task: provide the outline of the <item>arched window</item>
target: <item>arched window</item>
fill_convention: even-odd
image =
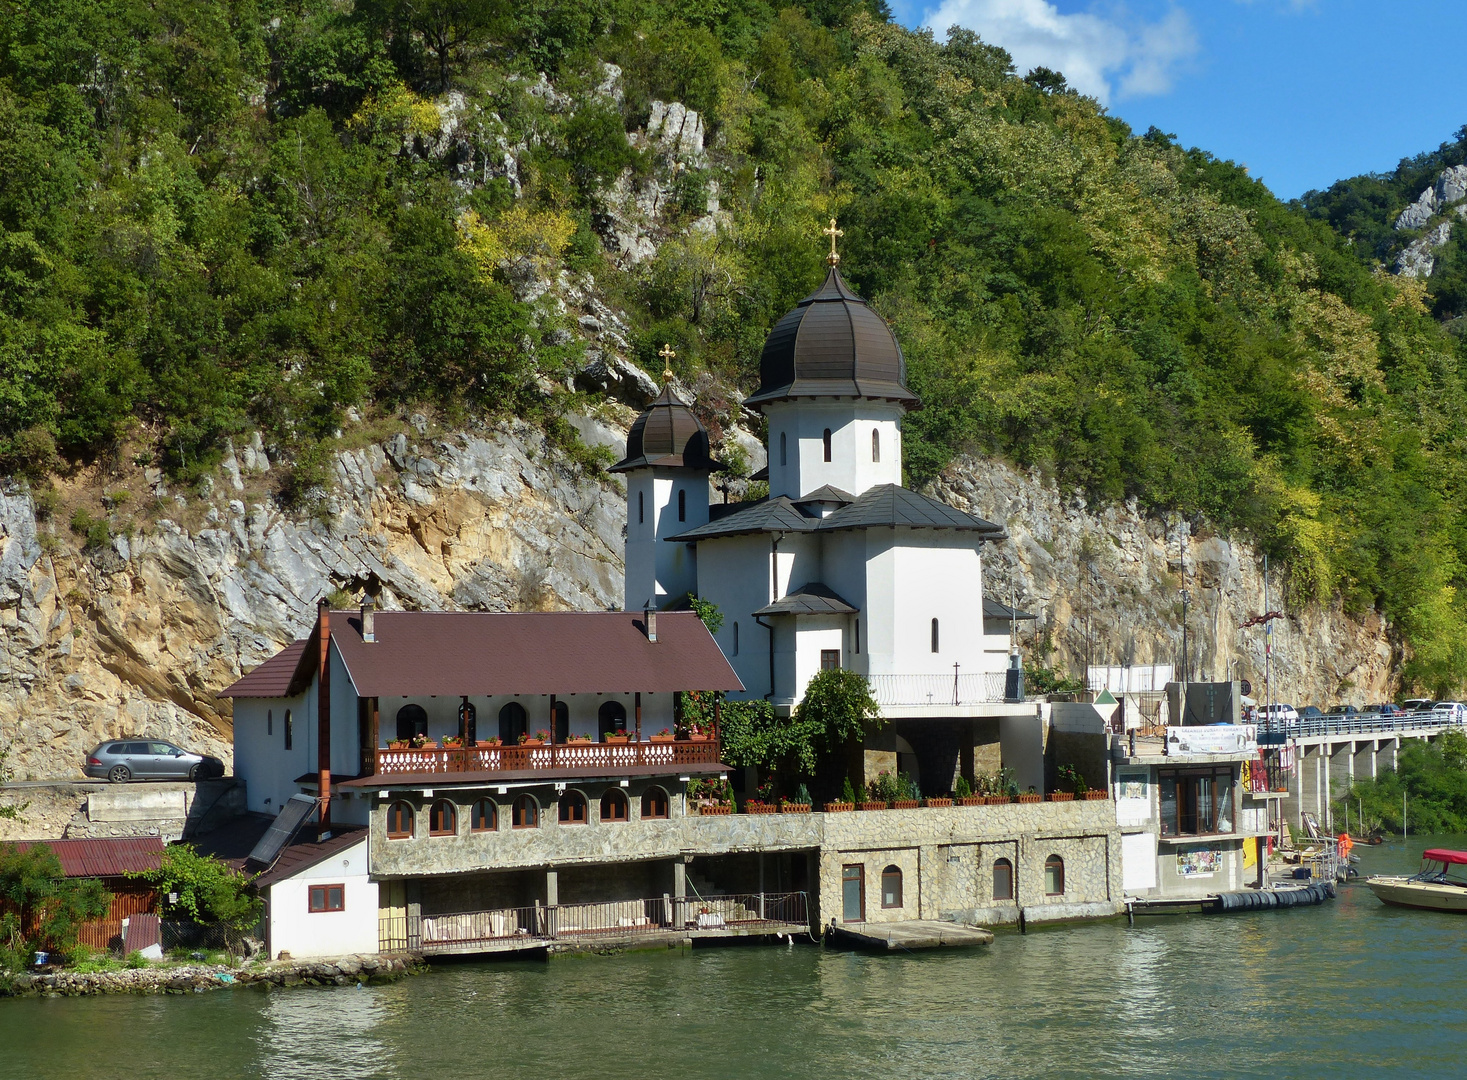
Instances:
[[[874,462],[880,462],[880,442],[879,429],[873,429],[871,440],[871,460]]]
[[[489,798],[481,798],[474,803],[471,809],[470,828],[472,832],[489,832],[496,831],[498,827],[497,814],[497,804]]]
[[[553,741],[558,744],[566,742],[569,736],[569,714],[568,705],[563,701],[555,701],[552,711],[553,729]]]
[[[1064,861],[1060,856],[1053,854],[1047,858],[1044,869],[1046,894],[1052,896],[1062,895],[1065,890],[1065,882]]]
[[[568,790],[562,793],[558,801],[558,819],[562,825],[587,824],[587,802],[583,794],[575,790]]]
[[[780,466],[787,466],[787,437],[785,432],[780,432]]]
[[[995,861],[993,868],[993,880],[992,899],[1002,901],[1009,901],[1013,899],[1013,870],[1012,863],[1006,858],[1000,858]]]
[[[638,495],[638,524],[644,523],[645,519],[645,493],[639,490]]]
[[[284,750],[292,750],[293,734],[293,722],[291,710],[287,709],[284,714],[283,735],[284,733]]]
[[[678,520],[682,522],[686,521],[686,489],[679,489],[678,494]]]
[[[732,656],[737,656],[739,652],[739,625],[736,620],[733,624]]]
[[[519,737],[527,732],[527,714],[523,706],[517,702],[510,702],[503,706],[499,713],[499,735],[502,743],[507,746],[519,744]]]
[[[649,787],[643,794],[641,802],[641,818],[646,819],[667,819],[669,815],[669,803],[667,793],[659,787]]]
[[[424,708],[419,705],[410,703],[400,708],[396,715],[396,736],[399,741],[407,741],[416,736],[426,735],[427,723],[427,714]]]
[[[412,807],[409,803],[402,801],[397,801],[390,804],[387,810],[386,831],[388,839],[398,839],[409,838],[413,835],[414,827],[414,812]]]
[[[610,700],[603,703],[598,710],[598,736],[604,736],[608,733],[624,733],[627,728],[627,712],[625,707],[620,701]]]
[[[625,822],[629,819],[628,801],[625,793],[618,788],[607,788],[600,801],[600,821],[604,823]]]
[[[823,431],[823,460],[828,463],[832,461],[832,430],[828,428]]]
[[[456,831],[456,810],[454,804],[447,800],[438,800],[430,807],[429,830],[429,836],[439,836],[454,835]]]
[[[931,637],[931,653],[939,653],[939,621],[936,617],[931,620],[931,627],[930,631]]]
[[[538,827],[539,805],[533,796],[529,794],[522,794],[515,799],[512,811],[512,828],[517,829]]]
[[[888,865],[883,871],[881,877],[881,892],[883,908],[899,908],[903,906],[902,883],[902,871],[896,865]]]
[[[273,736],[273,710],[267,710],[267,736]]]

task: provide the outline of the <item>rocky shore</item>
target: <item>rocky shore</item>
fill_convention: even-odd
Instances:
[[[103,994],[179,994],[258,984],[280,987],[305,986],[342,986],[352,984],[380,984],[423,970],[420,958],[407,954],[368,956],[350,956],[327,960],[279,961],[236,968],[205,964],[151,967],[102,972],[60,972],[18,976],[8,988],[0,982],[0,996],[79,996]]]

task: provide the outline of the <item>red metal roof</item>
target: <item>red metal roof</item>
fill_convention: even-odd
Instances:
[[[299,685],[292,686],[297,668],[307,647],[315,639],[302,639],[292,643],[224,690],[220,696],[241,697],[267,697],[271,698],[295,696],[305,688]]]
[[[744,688],[706,627],[694,612],[662,612],[657,615],[658,641],[648,641],[641,612],[485,613],[445,612],[376,612],[374,643],[362,641],[359,611],[330,613],[331,636],[360,696],[474,696],[739,690]],[[223,697],[277,697],[299,692],[315,665],[307,647],[315,638],[297,642],[222,692]]]
[[[1429,849],[1423,852],[1423,860],[1453,864],[1467,864],[1467,852],[1447,849]]]
[[[332,836],[323,842],[315,839],[317,826],[314,822],[308,822],[294,840],[283,849],[272,865],[255,879],[255,885],[265,887],[318,864],[330,857],[351,847],[366,838],[368,832],[363,826],[340,825],[332,824]]]
[[[128,873],[155,869],[161,864],[164,842],[160,837],[132,837],[126,838],[82,839],[20,842],[15,845],[21,851],[42,843],[55,853],[67,878],[101,877],[120,877]]]

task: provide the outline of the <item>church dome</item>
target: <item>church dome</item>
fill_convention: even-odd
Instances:
[[[750,405],[802,397],[847,397],[872,398],[916,405],[917,397],[906,388],[904,357],[889,327],[845,282],[834,265],[821,288],[803,300],[777,323],[766,342],[760,362],[760,389],[744,403]]]
[[[609,469],[614,472],[654,466],[691,468],[707,471],[716,471],[720,466],[711,456],[708,432],[686,403],[676,396],[667,382],[656,400],[646,407],[637,418],[628,434],[625,458]]]

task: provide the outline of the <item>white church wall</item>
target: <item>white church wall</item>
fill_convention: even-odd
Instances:
[[[795,651],[792,699],[796,703],[803,699],[805,689],[809,682],[822,668],[822,652],[828,650],[837,652],[839,666],[845,666],[845,642],[848,617],[834,615],[806,616],[794,617],[795,628],[792,637]]]
[[[894,404],[863,400],[805,400],[794,402],[774,402],[765,407],[769,430],[770,494],[799,498],[827,484],[857,495],[878,484],[901,483],[901,407]],[[831,461],[824,461],[824,430],[831,430]],[[877,434],[880,460],[873,460],[872,433]]]
[[[716,639],[746,689],[743,698],[761,698],[769,689],[769,640],[766,630],[756,622],[752,614],[770,601],[770,537],[765,533],[705,540],[698,545],[698,596],[717,605],[725,621]],[[738,625],[738,649],[734,649],[734,623]]]
[[[864,530],[854,534],[862,539],[864,550],[864,564],[863,646],[867,673],[871,675],[894,674],[899,673],[896,645],[896,576],[897,555],[893,544],[894,530]]]
[[[906,674],[940,674],[950,678],[955,662],[963,673],[977,674],[985,669],[980,554],[972,547],[957,547],[954,542],[969,542],[969,534],[950,531],[900,530],[893,552],[893,663],[895,672]],[[938,620],[938,649],[932,651],[932,619]]]
[[[686,469],[646,468],[627,473],[627,528],[624,609],[638,610],[650,599],[661,605],[697,590],[696,555],[691,546],[666,540],[708,522],[709,487],[704,473]],[[684,493],[682,518],[678,513],[679,492]]]
[[[314,687],[305,694],[296,697],[263,699],[239,698],[234,703],[233,746],[234,774],[245,781],[247,804],[249,811],[274,815],[299,788],[293,780],[313,768],[310,735],[315,726]],[[291,748],[284,746],[287,722],[291,730]]]

